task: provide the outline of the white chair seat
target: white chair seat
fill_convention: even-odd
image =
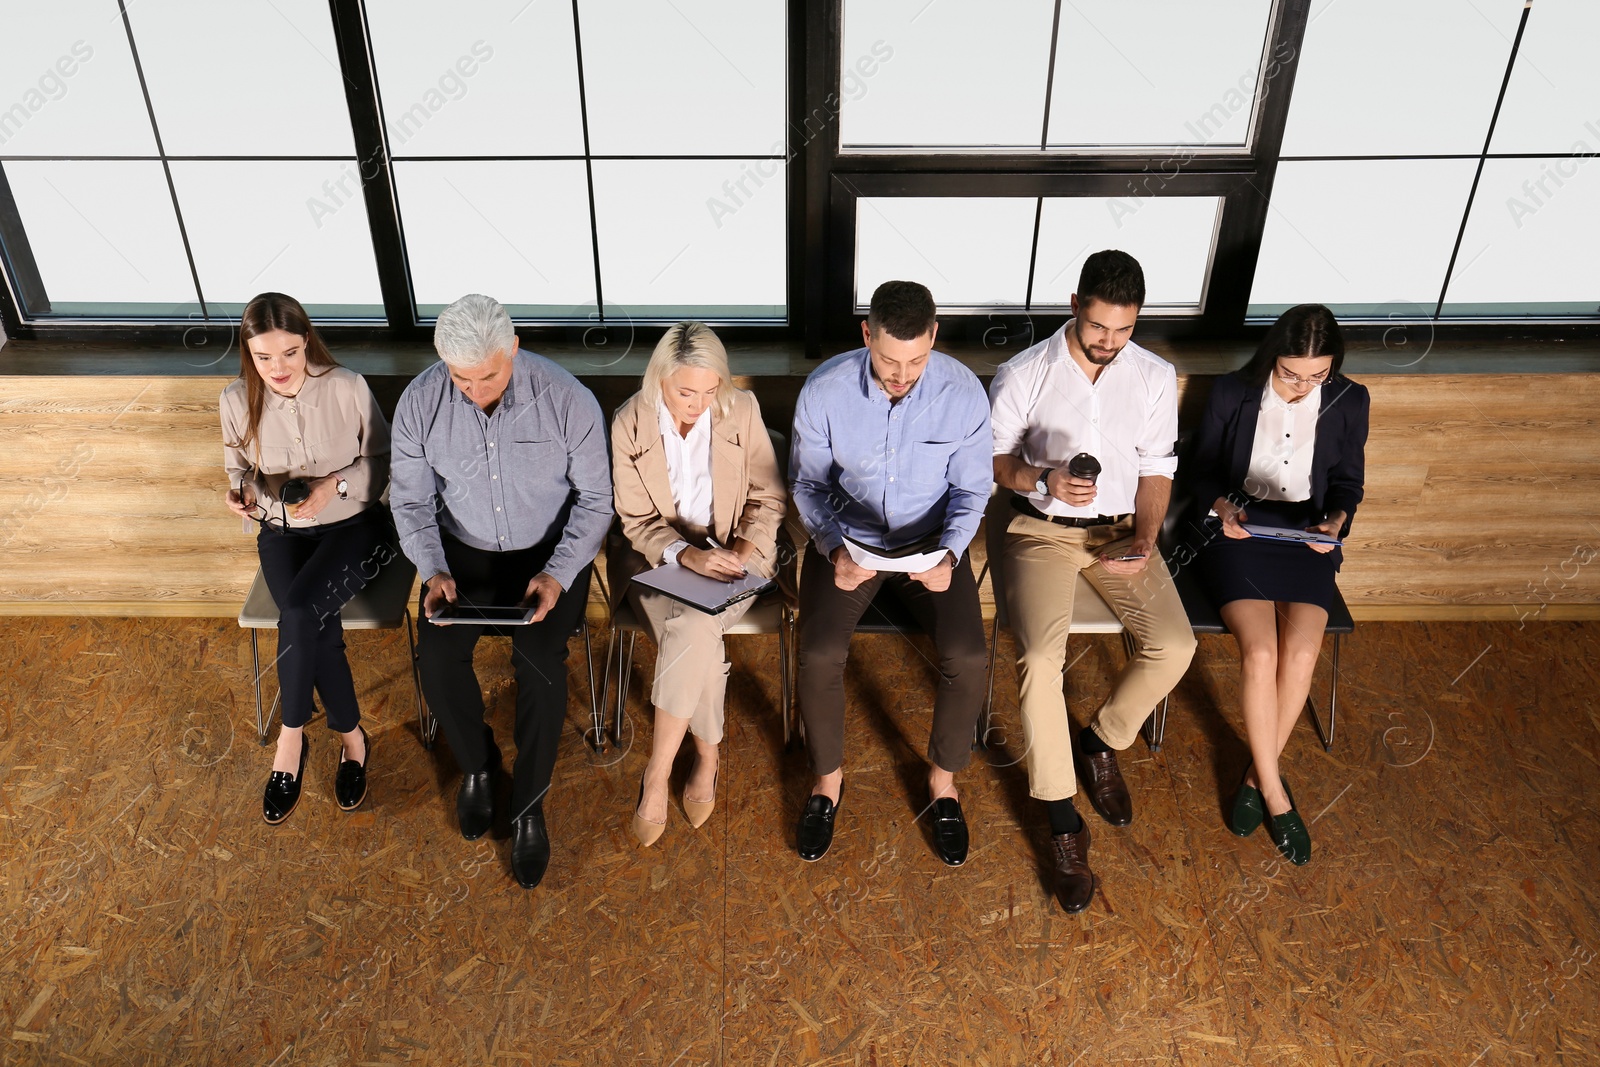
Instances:
[[[398,555],[395,559],[383,566],[373,580],[344,605],[340,613],[343,629],[392,629],[402,626],[411,602],[416,570],[407,558]],[[241,627],[256,629],[277,627],[281,615],[259,567],[237,621]]]
[[[1081,571],[1077,578],[1073,598],[1073,608],[1069,632],[1076,634],[1118,634],[1123,632],[1124,627],[1112,609]]]

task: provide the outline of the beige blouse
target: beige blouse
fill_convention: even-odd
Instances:
[[[390,428],[364,378],[348,368],[336,367],[316,376],[308,375],[298,394],[291,398],[266,390],[257,437],[244,450],[229,445],[242,439],[248,415],[246,384],[241,378],[230,383],[219,397],[225,465],[231,489],[244,483],[253,487],[256,499],[275,521],[285,519],[291,527],[312,527],[354,517],[381,497],[389,481]],[[295,477],[310,479],[336,473],[348,481],[346,500],[335,496],[314,520],[295,520],[292,507],[282,507],[277,496],[284,482]],[[246,519],[246,532],[256,529],[256,523]]]

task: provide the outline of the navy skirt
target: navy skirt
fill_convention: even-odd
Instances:
[[[1322,554],[1301,543],[1283,542],[1261,538],[1233,539],[1222,534],[1219,519],[1208,519],[1206,525],[1209,540],[1198,556],[1199,574],[1209,597],[1217,607],[1236,600],[1256,600],[1312,604],[1330,611],[1336,595],[1335,577],[1342,563],[1342,548]],[[1247,523],[1301,529],[1313,525],[1318,517],[1309,501],[1297,502],[1250,502],[1245,506]]]

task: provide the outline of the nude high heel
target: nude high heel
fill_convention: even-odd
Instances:
[[[682,801],[684,813],[691,827],[698,829],[711,817],[715,806],[715,790],[720,771],[720,764],[713,778],[713,800],[704,802],[692,801],[686,795]]]
[[[641,779],[639,802],[632,817],[632,832],[641,845],[648,847],[653,845],[664,833],[666,822],[655,823],[642,818],[638,812],[638,807],[642,805],[644,789],[644,783]]]

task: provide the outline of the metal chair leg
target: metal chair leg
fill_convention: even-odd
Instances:
[[[780,704],[784,750],[788,751],[791,741],[791,707],[789,647],[789,628],[790,611],[786,606],[782,611],[778,630],[780,663]]]
[[[986,699],[978,721],[974,743],[975,748],[987,749],[987,739],[991,726],[995,684],[997,669],[999,619],[997,614],[992,622],[989,655],[987,689]]]
[[[1165,729],[1170,701],[1170,692],[1163,699],[1158,709],[1154,709],[1141,727],[1141,731],[1152,753],[1159,753],[1163,744]],[[1130,660],[1136,656],[1138,651],[1137,641],[1131,631],[1124,629],[1122,634],[1125,651]]]
[[[261,673],[259,662],[258,639],[258,629],[252,628],[250,632],[256,707],[256,721],[258,740],[258,745],[264,747],[267,743],[266,725],[263,719],[263,705]]]
[[[587,738],[597,754],[603,754],[608,737],[605,722],[611,708],[611,683],[613,662],[617,657],[620,636],[614,622],[609,626],[599,702],[593,726],[593,738]]]
[[[613,727],[613,740],[620,745],[622,736],[626,705],[638,635],[638,631],[628,631],[625,657],[619,665],[619,687]]]
[[[1306,706],[1325,752],[1332,752],[1336,722],[1341,634],[1335,633],[1333,643],[1328,722],[1325,730],[1318,714],[1314,700],[1308,693]]]
[[[591,729],[585,738],[597,752],[603,751],[603,725],[601,717],[601,703],[595,687],[595,677],[590,629],[585,618],[579,623],[583,634],[585,649],[585,659],[589,698],[591,709]]]
[[[424,701],[420,685],[419,655],[416,643],[411,611],[408,606],[405,612],[405,623],[417,711],[419,738],[425,750],[431,751],[437,735],[438,723]]]

